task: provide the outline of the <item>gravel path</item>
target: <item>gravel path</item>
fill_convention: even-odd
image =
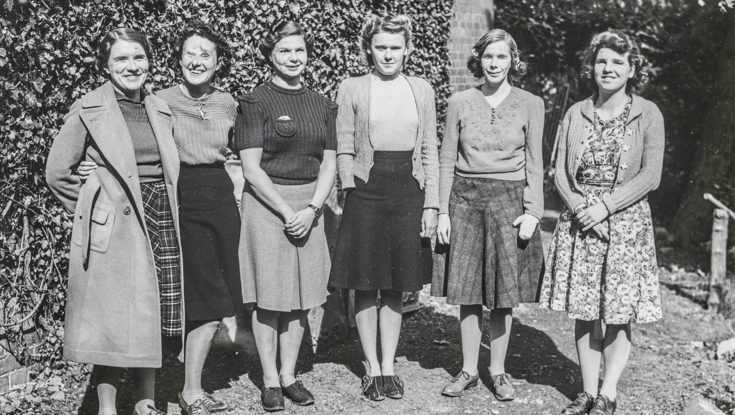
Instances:
[[[403,400],[367,401],[360,396],[361,353],[356,334],[346,332],[343,326],[334,328],[321,338],[316,354],[304,343],[298,369],[300,378],[315,395],[316,404],[310,407],[296,407],[287,400],[285,414],[481,414],[538,415],[557,414],[582,387],[573,339],[573,322],[562,313],[541,310],[535,305],[522,306],[515,310],[507,368],[514,380],[518,397],[512,402],[497,402],[488,389],[489,338],[485,335],[481,352],[481,385],[459,399],[440,396],[441,387],[460,369],[461,350],[459,341],[458,308],[427,295],[428,287],[420,295],[421,308],[405,317],[397,355],[396,371],[405,382],[406,394]],[[665,319],[653,325],[634,325],[632,358],[620,384],[618,415],[680,414],[690,397],[703,395],[717,402],[721,408],[735,408],[735,365],[713,358],[712,344],[734,335],[731,321],[709,313],[698,304],[663,286],[662,293]],[[63,414],[96,415],[96,392],[89,385],[89,367],[69,362],[40,375],[24,390],[0,396],[0,413],[27,414]],[[260,366],[255,355],[215,349],[208,360],[204,375],[204,387],[232,407],[226,414],[263,414],[260,404]],[[177,414],[176,395],[183,383],[183,368],[172,355],[159,373],[157,404]],[[130,391],[127,381],[121,389],[118,399],[121,414],[132,413]],[[552,226],[547,221],[544,225],[546,239]]]
[[[517,390],[517,399],[512,402],[497,402],[489,391],[487,370],[482,371],[482,384],[461,398],[445,398],[439,393],[443,385],[460,367],[457,308],[421,293],[422,308],[405,319],[395,368],[406,384],[406,395],[403,400],[367,401],[360,398],[361,352],[355,335],[345,336],[334,332],[322,339],[316,355],[304,344],[299,369],[300,377],[316,396],[316,405],[309,407],[297,407],[287,401],[285,414],[506,414],[512,415],[557,414],[581,387],[573,340],[573,324],[563,314],[541,310],[534,306],[524,306],[516,310],[508,366]],[[630,364],[621,383],[618,414],[679,414],[687,400],[693,395],[727,396],[729,385],[735,385],[735,368],[724,362],[710,359],[711,353],[701,341],[730,337],[732,332],[727,320],[709,314],[698,305],[664,287],[665,321],[656,324],[634,326],[633,337],[635,344]],[[232,407],[226,414],[263,414],[259,401],[260,373],[256,357],[245,353],[235,354],[220,349],[213,352],[205,370],[205,387]],[[71,386],[62,413],[96,414],[95,392],[84,383]],[[182,365],[169,362],[159,381],[159,407],[165,407],[165,401],[174,402],[183,374]],[[122,413],[130,413],[129,391],[124,388],[119,399]],[[489,349],[484,345],[481,352],[481,367],[486,368],[489,360]],[[172,403],[168,405],[170,413],[177,413],[177,407]],[[487,346],[489,339],[484,337],[483,344]]]

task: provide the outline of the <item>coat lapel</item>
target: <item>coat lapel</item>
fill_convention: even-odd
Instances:
[[[86,96],[82,103],[82,108],[80,116],[85,125],[94,144],[105,161],[107,168],[114,172],[125,192],[131,200],[141,226],[145,229],[145,221],[143,217],[143,204],[135,155],[131,136],[118,104],[113,85],[109,81],[102,86]]]

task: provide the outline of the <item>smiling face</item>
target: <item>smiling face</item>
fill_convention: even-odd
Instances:
[[[389,77],[397,75],[402,71],[405,57],[408,53],[406,42],[404,35],[400,33],[394,33],[380,32],[373,35],[370,45],[370,52],[376,71],[384,76]]]
[[[184,80],[188,84],[192,86],[205,86],[209,84],[214,77],[217,66],[217,49],[215,43],[207,39],[197,35],[193,35],[186,40],[182,47],[182,54],[180,58],[180,63]]]
[[[628,53],[621,54],[611,49],[602,47],[597,53],[594,63],[594,79],[599,92],[604,93],[611,94],[625,88],[629,79],[635,75],[635,68],[630,64]]]
[[[308,58],[306,44],[303,36],[299,35],[294,35],[285,37],[276,43],[271,53],[270,59],[274,70],[276,74],[285,80],[292,80],[301,76],[304,70]]]
[[[120,39],[115,42],[110,49],[107,67],[112,83],[122,92],[128,96],[137,96],[147,77],[149,69],[149,60],[143,47],[140,43]]]
[[[512,64],[512,57],[510,48],[507,42],[501,40],[488,44],[480,57],[482,70],[486,83],[493,85],[499,85],[506,80]]]

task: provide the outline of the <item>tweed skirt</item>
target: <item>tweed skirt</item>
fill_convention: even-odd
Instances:
[[[322,216],[316,219],[310,232],[305,238],[295,239],[288,236],[284,230],[284,224],[280,216],[255,195],[252,189],[246,183],[241,203],[242,223],[239,251],[240,272],[242,285],[242,295],[244,303],[255,303],[259,308],[276,311],[287,312],[294,310],[305,310],[324,304],[327,296],[327,283],[331,265]],[[296,211],[303,209],[310,203],[316,186],[316,181],[307,184],[291,185],[273,184],[289,206]]]
[[[242,305],[241,288],[238,257],[238,250],[240,227],[240,217],[233,194],[233,185],[222,165],[200,165],[194,166],[182,165],[179,178],[180,224],[182,249],[184,268],[185,309],[187,321],[211,321],[234,315]]]
[[[543,268],[543,249],[538,227],[530,240],[524,241],[517,237],[518,230],[512,226],[513,221],[523,213],[523,190],[526,182],[455,176],[450,196],[449,211],[451,225],[450,244],[444,258],[438,258],[440,264],[444,259],[443,267],[436,267],[432,284],[432,296],[447,296],[447,302],[451,304],[470,305],[481,304],[489,308],[511,308],[523,303],[536,301]]]
[[[379,151],[374,153],[374,163],[367,183],[356,177],[356,187],[347,197],[345,204],[336,247],[335,262],[330,279],[330,286],[349,289],[370,290],[418,291],[431,280],[431,249],[429,239],[422,240],[420,233],[424,199],[424,193],[412,176],[412,151]]]
[[[182,314],[181,273],[179,245],[174,220],[166,190],[166,184],[162,181],[140,183],[143,203],[144,215],[150,243],[151,243],[159,287],[159,300],[161,312],[161,328],[163,336],[180,336],[182,331]]]

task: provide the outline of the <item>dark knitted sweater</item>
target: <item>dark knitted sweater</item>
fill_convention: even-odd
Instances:
[[[157,142],[144,105],[142,101],[138,102],[132,100],[122,95],[117,95],[118,104],[128,128],[133,144],[138,172],[140,182],[149,182],[161,180],[163,177],[163,173],[160,155]]]
[[[335,123],[337,106],[321,95],[305,88],[294,90],[285,89],[269,82],[259,86],[250,93],[240,98],[239,112],[235,123],[234,150],[238,151],[250,148],[263,147],[261,166],[275,184],[302,184],[316,180],[322,159],[324,150],[336,150],[336,134]]]

